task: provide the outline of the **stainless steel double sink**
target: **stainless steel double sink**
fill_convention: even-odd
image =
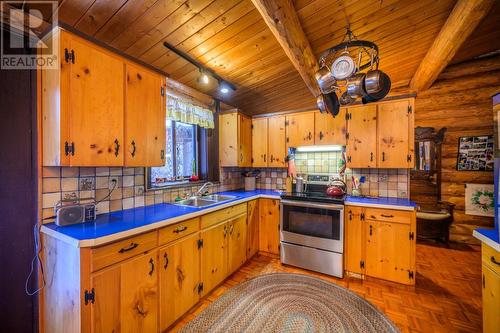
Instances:
[[[174,203],[179,206],[196,207],[205,207],[225,202],[238,198],[236,196],[224,195],[215,194],[209,195],[199,197],[195,196]]]

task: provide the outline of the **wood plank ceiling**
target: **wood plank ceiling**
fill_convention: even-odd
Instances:
[[[90,36],[151,65],[169,74],[173,79],[218,98],[229,104],[239,107],[249,114],[258,114],[316,107],[314,99],[250,0],[60,0],[58,20]],[[395,87],[406,87],[455,4],[456,0],[295,0],[294,4],[304,31],[316,56],[326,49],[340,42],[348,24],[358,38],[374,41],[380,47],[381,69],[389,74]],[[457,54],[458,62],[499,49],[500,35],[497,22],[500,11],[498,3],[478,30],[483,33],[471,35],[474,50],[465,47]],[[237,91],[224,95],[219,93],[214,82],[205,87],[198,82],[199,73],[196,68],[163,46],[164,41],[187,53],[215,71],[221,76],[237,86]]]

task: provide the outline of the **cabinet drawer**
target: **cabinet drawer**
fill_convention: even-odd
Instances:
[[[247,212],[247,202],[242,204],[237,205],[227,208],[205,215],[201,217],[201,229],[203,229],[232,218]]]
[[[413,214],[412,212],[395,210],[382,209],[372,208],[366,208],[365,213],[365,219],[369,220],[389,222],[394,222],[398,223],[411,224]]]
[[[199,230],[199,218],[196,218],[188,220],[168,226],[159,230],[159,244],[165,244],[178,239],[195,232]]]
[[[113,264],[129,258],[154,248],[157,247],[157,232],[155,231],[124,239],[120,241],[92,249],[91,257],[92,267],[92,271],[96,271],[100,269]]]
[[[498,252],[489,246],[484,243],[482,243],[482,260],[483,264],[490,268],[491,270],[500,275],[500,252]]]

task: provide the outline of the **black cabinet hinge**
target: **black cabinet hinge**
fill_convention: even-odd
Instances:
[[[203,282],[202,282],[198,284],[198,294],[201,294],[203,291]]]
[[[252,129],[254,129],[254,125],[252,123],[251,128]]]
[[[409,232],[409,238],[410,240],[414,240],[414,232]]]
[[[362,259],[360,262],[360,268],[364,269],[365,267],[365,263]]]
[[[363,222],[365,219],[365,214],[363,213],[360,214],[360,218]]]
[[[346,132],[346,136],[345,134],[347,140],[348,140],[350,136],[348,132]]]
[[[352,113],[346,113],[345,119],[347,120],[351,120],[352,118]]]
[[[160,158],[163,160],[165,157],[165,151],[162,149],[160,152]]]
[[[95,291],[93,287],[90,292],[87,290],[86,289],[84,293],[84,297],[85,305],[87,305],[90,301],[93,304],[95,301]]]
[[[198,249],[201,249],[202,248],[204,243],[203,240],[204,239],[199,239],[197,242]]]
[[[74,142],[70,142],[72,143],[70,145],[66,140],[65,145],[65,154],[67,157],[70,153],[73,157],[75,153],[75,147]]]
[[[412,157],[411,154],[408,154],[407,157],[407,162],[411,162],[412,161]]]
[[[287,120],[285,120],[285,126],[289,126],[289,121]]]
[[[347,162],[352,162],[351,156],[348,156],[347,158]]]
[[[252,157],[251,160],[252,164],[254,161],[254,159]]]
[[[287,136],[286,140],[287,144],[289,142],[289,138]]]
[[[160,92],[161,96],[165,96],[165,88],[163,86],[160,88]]]
[[[65,62],[68,63],[71,61],[71,63],[75,64],[75,55],[74,50],[69,51],[66,47],[64,51]]]
[[[413,106],[409,105],[407,111],[408,114],[411,114],[412,112],[412,107]]]
[[[414,272],[412,271],[407,272],[409,273],[409,279],[414,279]]]

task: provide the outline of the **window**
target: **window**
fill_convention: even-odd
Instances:
[[[147,171],[149,188],[180,184],[188,182],[191,175],[199,175],[200,164],[201,160],[200,155],[200,151],[206,151],[200,147],[200,136],[205,135],[205,130],[200,128],[199,126],[171,120],[166,120],[166,127],[167,131],[166,138],[166,142],[165,165],[161,167],[155,167],[149,168],[149,173]]]

